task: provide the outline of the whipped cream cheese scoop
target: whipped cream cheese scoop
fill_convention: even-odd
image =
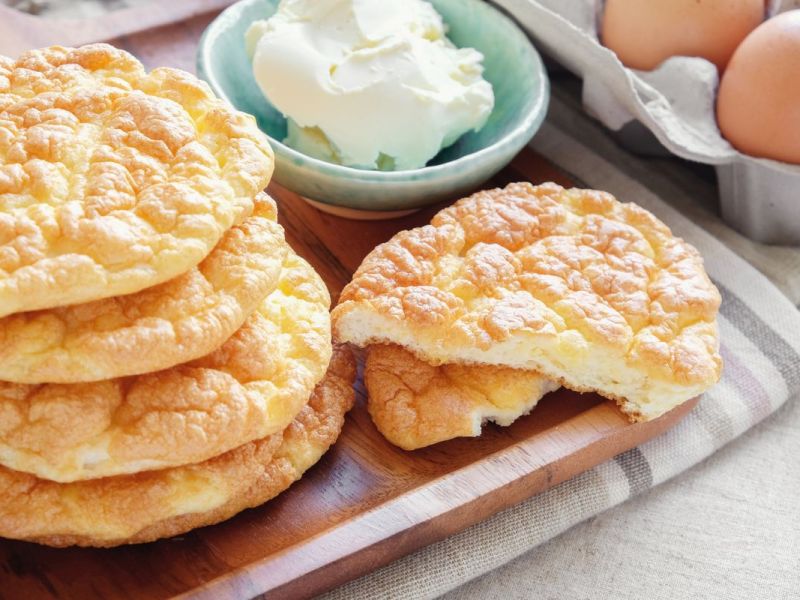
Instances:
[[[284,143],[307,155],[348,166],[371,169],[401,170],[419,168],[466,132],[482,128],[495,105],[492,87],[482,76],[482,53],[470,48],[457,48],[446,38],[443,20],[430,4],[422,0],[283,0],[272,18],[254,22],[246,33],[246,44],[253,61],[253,74],[266,98],[288,118],[288,135]]]

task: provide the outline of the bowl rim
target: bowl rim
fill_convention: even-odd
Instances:
[[[312,157],[294,149],[262,130],[273,148],[276,158],[291,160],[296,167],[306,167],[322,175],[339,179],[356,180],[373,183],[401,184],[422,179],[429,181],[447,175],[454,169],[462,169],[511,147],[521,149],[530,139],[544,120],[549,102],[549,80],[541,57],[531,41],[515,21],[496,7],[482,0],[460,0],[483,11],[491,18],[504,23],[521,42],[540,76],[532,94],[533,98],[519,122],[502,138],[485,147],[445,163],[417,168],[392,171],[370,170],[340,165]],[[209,84],[216,95],[238,110],[241,110],[231,100],[218,80],[215,72],[205,67],[211,63],[209,53],[212,45],[209,41],[219,38],[230,25],[240,19],[244,7],[265,0],[239,0],[222,11],[205,29],[199,41],[196,56],[197,75]]]

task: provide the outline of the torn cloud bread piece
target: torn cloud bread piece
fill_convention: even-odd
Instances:
[[[716,318],[721,298],[706,274],[701,257],[692,246],[674,236],[662,222],[638,205],[621,203],[605,192],[520,183],[473,195],[438,213],[428,226],[402,232],[369,254],[345,289],[333,314],[334,332],[338,339],[364,346],[377,342],[399,344],[430,364],[458,363],[532,369],[576,391],[594,391],[615,401],[634,420],[651,420],[706,390],[720,378],[721,366]]]
[[[0,467],[0,536],[31,541],[53,546],[110,546],[146,542],[183,533],[192,529],[223,521],[241,511],[261,504],[281,493],[313,466],[336,440],[343,426],[345,414],[354,403],[355,360],[349,348],[336,348],[327,372],[293,422],[284,430],[200,463],[156,471],[70,483],[58,483],[40,480],[31,475]]]
[[[162,370],[206,355],[224,343],[277,285],[287,251],[282,228],[278,223],[275,202],[263,193],[256,196],[254,213],[240,225],[227,231],[220,242],[198,266],[171,280],[135,293],[81,304],[10,315],[0,319],[0,381],[23,383],[72,383],[104,380]]]
[[[23,53],[16,61],[0,55],[0,315],[80,303],[135,292],[178,276],[199,263],[219,241],[226,230],[242,221],[253,209],[253,198],[268,184],[273,168],[273,153],[253,117],[237,111],[213,95],[208,85],[186,72],[160,67],[148,73],[134,56],[104,43],[75,48],[51,47]]]
[[[309,264],[289,250],[277,288],[264,299],[240,329],[218,349],[202,358],[155,373],[83,384],[50,384],[35,386],[0,382],[0,465],[54,481],[65,482],[104,477],[177,466],[203,461],[240,445],[282,430],[292,421],[325,371],[331,356],[330,298],[325,284]]]
[[[479,436],[484,421],[491,421],[503,426],[510,425],[519,417],[529,413],[546,393],[559,389],[559,385],[534,371],[487,365],[446,364],[433,366],[418,358],[400,346],[379,344],[369,346],[364,373],[364,379],[368,394],[368,410],[378,430],[392,443],[406,450],[412,450],[457,437]]]

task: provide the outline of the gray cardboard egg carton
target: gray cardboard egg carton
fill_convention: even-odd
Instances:
[[[702,58],[672,57],[650,73],[625,68],[613,52],[598,42],[598,26],[603,0],[492,0],[515,17],[534,39],[538,46],[583,80],[583,102],[586,110],[618,135],[619,139],[636,151],[648,153],[663,153],[664,149],[683,158],[715,166],[718,177],[722,217],[730,225],[752,239],[773,244],[800,244],[800,166],[745,155],[737,151],[721,135],[715,119],[715,103],[718,75],[714,65]],[[798,7],[800,0],[770,2],[770,13]]]

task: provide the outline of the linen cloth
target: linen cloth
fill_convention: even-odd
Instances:
[[[795,598],[800,587],[800,457],[800,402],[789,402],[777,413],[702,464],[648,493],[648,488],[687,469],[758,420],[758,414],[748,414],[739,399],[724,408],[722,419],[708,418],[705,398],[694,415],[663,438],[600,466],[465,531],[329,593],[327,598],[428,598],[451,591],[450,598]],[[769,247],[754,243],[729,229],[716,216],[717,190],[711,169],[696,170],[682,160],[635,157],[617,146],[602,127],[582,113],[578,80],[551,71],[552,99],[546,124],[531,145],[582,184],[611,191],[623,199],[643,203],[704,252],[712,278],[742,270],[732,289],[749,291],[746,305],[768,329],[797,348],[798,319],[777,292],[732,252],[741,256],[770,279],[796,306],[800,301],[800,248]],[[147,32],[116,41],[151,65],[168,64],[192,70],[195,42],[211,18],[205,16],[168,29]],[[779,385],[780,375],[765,392],[775,396],[759,410],[767,412],[799,388],[794,374],[791,384]],[[771,381],[775,370],[763,371],[745,355],[748,367],[760,374],[756,382]],[[702,422],[722,427],[717,437],[703,431]],[[727,411],[745,418],[728,429]],[[757,346],[752,359],[771,362]],[[715,249],[713,259],[705,250],[710,244]],[[682,448],[694,435],[700,441]],[[732,375],[726,364],[725,379]]]
[[[800,392],[800,315],[794,305],[800,301],[800,249],[765,247],[745,239],[722,224],[712,211],[716,192],[713,180],[688,174],[686,165],[673,160],[636,158],[617,146],[601,128],[581,114],[567,86],[555,87],[548,119],[531,144],[580,185],[609,191],[624,201],[636,201],[667,223],[675,233],[695,245],[705,258],[707,270],[723,296],[719,321],[725,367],[721,382],[704,395],[697,407],[672,430],[492,518],[326,594],[324,598],[432,598],[452,590],[451,598],[542,598],[663,597],[790,598],[800,593],[800,457],[800,415],[795,398]],[[702,469],[704,477],[685,477],[572,531],[547,546],[528,552],[573,526],[641,494],[696,465],[791,400],[786,407],[755,434],[765,436],[775,429],[786,447],[762,443],[757,449],[773,453],[749,453],[746,444],[726,464],[714,459]],[[785,293],[781,293],[764,275],[768,275]]]
[[[715,216],[716,186],[708,171],[697,176],[687,164],[678,160],[636,158],[618,147],[603,129],[583,114],[576,81],[554,77],[549,119],[531,145],[580,182],[646,205],[705,254],[710,275],[725,286],[722,333],[727,360],[733,352],[744,368],[725,369],[724,380],[684,422],[663,436],[556,487],[467,530],[331,592],[326,598],[427,598],[450,592],[449,598],[797,598],[800,583],[800,402],[784,400],[798,393],[798,317],[784,299],[734,252],[767,276],[796,306],[800,301],[800,249],[762,246],[731,231]],[[213,15],[208,15],[114,41],[152,66],[167,64],[193,71],[196,42]],[[701,464],[681,474],[782,404],[777,412]],[[653,486],[679,474],[675,479],[648,492]]]

